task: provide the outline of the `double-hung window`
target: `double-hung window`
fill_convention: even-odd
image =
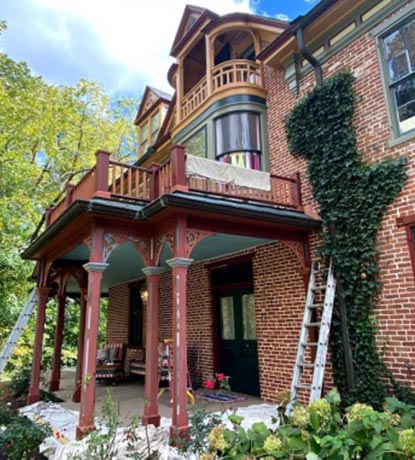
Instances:
[[[391,30],[387,31],[381,38],[381,45],[384,62],[385,76],[385,81],[388,88],[390,105],[391,117],[394,133],[394,137],[399,137],[415,131],[415,17],[413,14],[411,17],[404,20]]]

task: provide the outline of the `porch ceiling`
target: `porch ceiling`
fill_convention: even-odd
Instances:
[[[141,270],[144,266],[144,263],[132,245],[126,243],[117,247],[110,256],[108,260],[109,266],[104,272],[102,284],[102,293],[107,293],[109,288],[116,285],[144,277]],[[260,245],[274,241],[270,239],[258,238],[228,234],[218,233],[199,242],[192,252],[190,256],[196,262],[228,255]],[[63,256],[63,260],[87,261],[89,257],[88,247],[83,243]],[[173,256],[168,246],[165,246],[161,254],[160,265],[168,267],[166,261]],[[78,286],[75,280],[70,278],[67,288],[67,293],[73,293],[78,291]]]

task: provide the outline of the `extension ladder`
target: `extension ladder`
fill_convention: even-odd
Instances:
[[[334,277],[332,260],[330,261],[328,270],[322,270],[319,261],[312,264],[303,320],[292,381],[290,401],[287,407],[286,415],[290,415],[293,408],[293,403],[296,401],[299,391],[306,390],[310,392],[309,402],[313,401],[321,397],[327,354],[331,321],[336,287],[336,282]],[[311,340],[310,328],[319,328],[318,341],[313,343]],[[312,373],[312,378],[308,375],[311,385],[304,383],[304,372],[308,367]],[[314,361],[310,361],[313,355],[315,356]],[[327,272],[327,278],[324,277],[324,272]]]
[[[9,336],[0,354],[0,375],[3,371],[10,357],[13,352],[15,347],[27,324],[37,304],[37,298],[36,287],[31,292],[28,300],[26,304],[20,314],[18,319]]]

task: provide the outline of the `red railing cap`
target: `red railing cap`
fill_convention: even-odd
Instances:
[[[111,156],[111,152],[110,152],[103,150],[98,149],[95,153],[95,156],[102,155],[100,154]]]

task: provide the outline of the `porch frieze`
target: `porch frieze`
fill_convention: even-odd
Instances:
[[[162,274],[165,270],[165,268],[164,267],[154,266],[148,266],[143,268],[142,267],[142,271],[146,276],[153,275],[158,275]]]
[[[149,259],[149,244],[150,242],[148,238],[135,236],[122,233],[105,233],[104,238],[104,245],[103,254],[104,260],[108,260],[109,257],[114,250],[119,246],[125,243],[129,243],[133,246],[144,261],[144,263],[148,263]]]
[[[203,239],[212,236],[217,234],[215,233],[210,231],[206,231],[191,229],[187,229],[186,234],[186,255],[189,256],[197,244]]]
[[[89,262],[85,264],[84,263],[83,268],[88,272],[94,272],[101,273],[105,271],[105,269],[110,265],[107,263],[93,262]]]
[[[195,259],[180,257],[174,257],[176,258],[169,259],[166,261],[169,266],[173,268],[176,267],[183,267],[185,268],[189,266],[194,260]]]

